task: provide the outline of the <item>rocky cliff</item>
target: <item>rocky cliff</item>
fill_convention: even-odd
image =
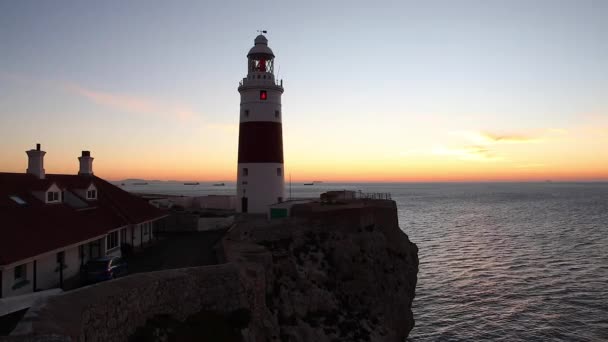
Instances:
[[[254,312],[251,330],[259,341],[404,341],[415,324],[411,308],[415,294],[418,266],[417,247],[398,226],[396,207],[394,201],[354,201],[348,204],[324,205],[316,204],[292,208],[294,218],[270,223],[249,218],[240,222],[223,241],[226,259],[239,265],[244,277],[254,291],[250,295],[250,302]]]

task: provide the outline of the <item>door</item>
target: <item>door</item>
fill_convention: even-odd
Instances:
[[[242,213],[247,213],[248,211],[248,198],[246,197],[242,197],[242,201],[241,205],[242,209]]]

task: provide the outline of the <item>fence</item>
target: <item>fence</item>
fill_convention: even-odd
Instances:
[[[392,198],[391,193],[364,193],[360,191],[358,191],[355,197],[358,199],[364,199],[385,200],[392,200]]]

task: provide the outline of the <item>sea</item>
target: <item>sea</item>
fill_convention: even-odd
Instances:
[[[575,183],[543,182],[539,183],[317,183],[313,185],[293,184],[285,189],[293,197],[316,197],[327,190],[350,190],[389,193],[397,204],[401,228],[419,248],[419,273],[413,309],[416,324],[407,341],[608,341],[608,183]],[[120,185],[127,190],[143,193],[182,195],[235,194],[235,184],[228,182],[223,186],[215,186],[211,183],[188,185],[178,182],[150,182],[145,185]]]

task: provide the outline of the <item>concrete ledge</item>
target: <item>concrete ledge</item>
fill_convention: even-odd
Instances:
[[[49,296],[57,295],[63,292],[62,290],[57,288],[43,291],[35,292],[27,294],[5,298],[0,298],[0,316],[2,316],[26,309],[30,307],[38,300],[43,299]]]

